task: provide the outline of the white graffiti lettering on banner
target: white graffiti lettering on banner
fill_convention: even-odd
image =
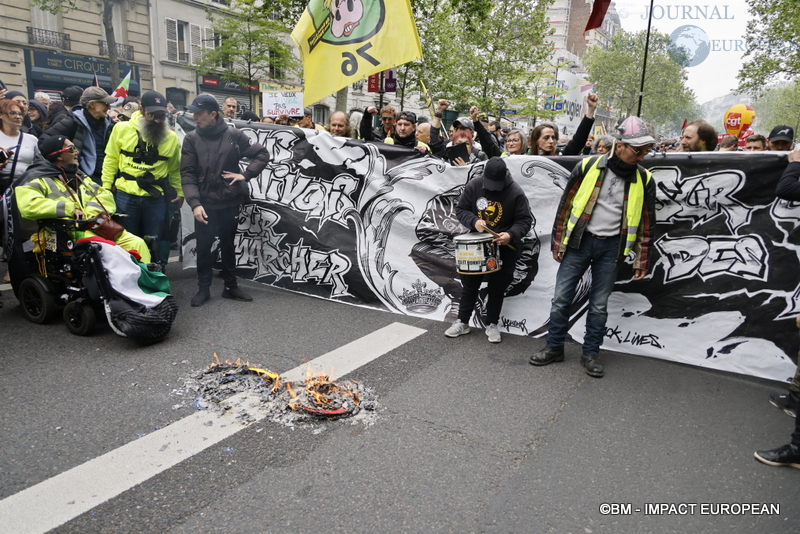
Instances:
[[[320,175],[317,168],[311,167],[312,174],[305,174],[302,168],[292,160],[293,155],[292,148],[298,137],[285,135],[286,132],[260,130],[259,141],[270,150],[272,157],[268,172],[262,173],[261,178],[251,183],[251,195],[254,200],[264,200],[278,203],[305,214],[307,219],[318,219],[320,228],[329,220],[347,228],[346,214],[355,209],[354,193],[358,190],[359,178],[342,172],[330,178]]]
[[[755,235],[739,236],[709,236],[663,237],[657,240],[655,244],[667,263],[665,278],[665,283],[681,280],[697,275],[704,281],[714,277],[726,274],[749,280],[767,281],[768,271],[768,254],[767,249],[760,236]]]
[[[237,256],[237,266],[256,269],[255,280],[270,276],[276,281],[288,275],[294,283],[304,283],[314,279],[318,284],[332,286],[330,298],[349,296],[348,286],[343,276],[350,270],[352,264],[348,258],[336,250],[328,252],[315,250],[303,244],[302,238],[295,244],[288,244],[288,250],[280,248],[286,234],[275,233],[274,229],[281,217],[275,212],[256,205],[243,206],[240,212],[238,231],[235,240],[235,249]]]
[[[657,216],[659,222],[673,222],[681,220],[694,220],[694,227],[718,216],[725,216],[727,225],[733,235],[741,227],[750,221],[751,208],[734,198],[734,194],[741,190],[745,183],[746,176],[744,172],[736,170],[729,170],[682,178],[680,169],[676,167],[652,167],[651,170],[657,183]]]
[[[237,266],[256,269],[255,280],[274,275],[276,281],[286,274],[290,264],[290,256],[285,250],[281,250],[281,242],[287,234],[280,234],[275,232],[274,228],[280,220],[280,216],[272,211],[256,205],[243,206],[240,211],[238,229],[234,242],[237,259]]]
[[[314,280],[321,284],[332,286],[330,298],[349,296],[348,286],[344,279],[344,275],[351,269],[350,259],[336,251],[324,252],[315,250],[303,245],[303,239],[297,243],[290,246],[292,281],[296,283]]]

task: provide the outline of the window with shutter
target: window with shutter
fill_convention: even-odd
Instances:
[[[166,28],[166,39],[167,45],[166,49],[167,53],[167,60],[178,62],[178,24],[176,19],[165,18]]]
[[[57,17],[57,15],[34,6],[31,6],[32,27],[55,32],[59,31]]]
[[[216,38],[212,28],[208,27],[203,28],[204,34],[203,44],[205,49],[216,49]]]
[[[196,63],[202,58],[202,50],[203,44],[201,34],[201,27],[197,25],[191,24],[189,25],[190,33],[191,55],[191,62]]]

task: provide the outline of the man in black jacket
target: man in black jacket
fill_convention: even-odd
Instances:
[[[198,283],[199,289],[190,302],[193,307],[201,306],[210,299],[210,288],[213,276],[211,247],[215,236],[219,236],[224,286],[222,297],[248,302],[253,298],[238,287],[235,272],[235,256],[234,241],[237,228],[239,209],[244,197],[240,182],[258,176],[269,162],[268,151],[261,145],[256,143],[239,130],[229,126],[221,117],[219,105],[212,95],[199,95],[186,109],[193,113],[197,128],[185,137],[182,148],[181,172],[182,184],[186,201],[192,209],[195,220]],[[246,170],[240,174],[239,160],[245,157],[251,160]]]
[[[485,165],[482,176],[475,177],[466,186],[456,206],[456,215],[463,226],[481,232],[491,230],[498,234],[493,240],[500,248],[501,270],[490,274],[463,274],[461,278],[463,289],[459,305],[458,320],[444,333],[448,337],[456,337],[470,333],[469,321],[472,315],[482,281],[486,277],[488,284],[488,296],[485,321],[488,340],[493,343],[499,343],[501,338],[497,325],[500,317],[505,291],[513,279],[516,262],[522,250],[521,240],[530,230],[533,220],[528,200],[523,190],[512,178],[503,159],[495,157],[490,159]]]

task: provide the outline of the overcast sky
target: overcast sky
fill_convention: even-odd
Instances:
[[[742,47],[746,32],[746,25],[749,18],[746,2],[742,0],[730,0],[722,4],[715,4],[707,0],[693,2],[685,0],[671,1],[655,0],[654,5],[654,17],[651,30],[669,34],[684,25],[692,25],[701,28],[715,42],[708,57],[699,65],[687,68],[689,87],[694,90],[698,103],[702,104],[714,98],[732,92],[737,86],[736,76],[742,64],[742,51],[735,51],[737,39]],[[623,29],[630,32],[634,32],[647,29],[647,18],[643,18],[650,7],[650,0],[621,0],[615,2]],[[706,10],[708,18],[702,18],[695,9],[696,5]],[[716,6],[717,10],[712,20],[712,13]],[[690,10],[684,14],[684,6]]]

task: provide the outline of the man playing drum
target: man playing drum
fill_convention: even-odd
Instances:
[[[501,339],[497,324],[499,320],[505,291],[513,279],[516,261],[522,250],[521,240],[530,230],[533,220],[528,201],[522,189],[512,178],[503,159],[494,156],[485,164],[482,176],[477,176],[467,184],[456,206],[456,214],[461,224],[478,232],[493,232],[497,235],[491,240],[500,247],[501,270],[487,274],[460,274],[463,288],[459,307],[458,320],[444,333],[448,337],[456,337],[470,333],[469,321],[472,315],[484,277],[488,284],[488,298],[485,321],[488,340],[493,343],[499,343]]]

